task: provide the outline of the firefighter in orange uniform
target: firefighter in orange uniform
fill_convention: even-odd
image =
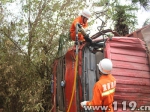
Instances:
[[[104,111],[107,112],[113,112],[113,108],[112,104],[114,99],[113,97],[114,97],[115,88],[116,86],[116,82],[115,78],[111,75],[112,65],[113,67],[111,60],[106,58],[102,60],[96,65],[98,65],[99,71],[99,72],[101,75],[98,82],[96,82],[95,86],[94,84],[93,93],[93,97],[91,101],[84,101],[80,103],[83,108],[86,108],[86,106],[91,107],[91,109],[92,109],[96,112],[103,112],[101,107],[106,107],[108,108]],[[100,110],[95,110],[96,108],[95,109],[96,105],[99,109]]]
[[[84,9],[81,14],[81,16],[77,17],[73,22],[70,28],[70,35],[72,40],[75,41],[76,37],[76,24],[79,24],[84,28],[88,27],[88,23],[87,22],[91,15],[92,14],[88,11],[90,10]],[[78,40],[80,41],[84,41],[84,37],[79,31],[78,33]],[[88,36],[87,34],[86,36]]]

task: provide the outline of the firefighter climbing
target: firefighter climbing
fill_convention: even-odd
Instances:
[[[88,26],[88,22],[87,22],[91,15],[90,11],[86,9],[84,9],[79,17],[75,18],[75,19],[72,23],[71,27],[70,28],[70,36],[73,41],[75,41],[76,35],[76,25],[78,24],[79,25],[79,29],[78,36],[79,41],[86,41],[84,40],[91,42],[90,38],[89,40],[89,35],[85,33],[83,28],[87,28]]]

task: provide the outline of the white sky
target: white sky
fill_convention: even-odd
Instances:
[[[137,15],[138,21],[138,27],[141,28],[146,19],[150,18],[150,11],[145,11],[144,9],[140,9],[142,10],[139,10]]]

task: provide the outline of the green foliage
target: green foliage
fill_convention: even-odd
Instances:
[[[117,0],[103,0],[95,1],[93,0],[93,8],[98,9],[99,7],[99,12],[101,12],[101,14],[99,14],[99,18],[98,19],[100,18],[106,23],[104,24],[101,23],[101,26],[107,26],[107,28],[110,28],[115,30],[122,35],[125,35],[132,32],[136,29],[137,21],[137,16],[136,14],[139,9],[141,9],[141,6],[145,8],[147,10],[149,10],[150,2],[149,0],[127,0],[123,1]],[[124,5],[125,4],[127,5]]]
[[[103,20],[105,20],[105,25],[104,23],[101,25],[106,26],[110,28],[113,29],[119,33],[121,35],[125,35],[134,30],[135,30],[135,26],[137,23],[136,17],[135,14],[135,12],[139,9],[135,6],[131,5],[121,5],[120,1],[118,0],[112,0],[114,1],[106,0],[101,0],[99,3],[101,4],[99,5],[101,8],[103,4],[105,6],[103,6],[104,8],[102,9],[106,8],[106,9],[102,11],[104,12],[100,12],[104,15],[100,15],[100,18],[104,18]],[[104,17],[105,15],[105,18]]]
[[[31,64],[29,63],[27,58],[26,55],[16,53],[19,51],[13,51],[15,50],[15,46],[14,45],[11,41],[7,39],[3,39],[1,45],[2,45],[0,51],[1,52],[0,59],[1,57],[0,66],[1,64],[0,71],[1,75],[0,80],[1,85],[0,90],[1,97],[5,99],[3,104],[4,112],[9,112],[32,111],[39,111],[43,109],[41,100],[43,99],[42,96],[46,86],[49,82],[48,79],[40,77],[39,68],[33,65],[37,63]]]
[[[71,41],[71,38],[69,34],[67,35],[60,35],[59,40],[59,47],[58,48],[57,57],[60,57],[64,55],[71,46],[73,46],[74,42]]]
[[[3,104],[4,112],[48,112],[51,108],[51,100],[50,85],[51,69],[53,62],[58,56],[59,37],[61,37],[61,41],[63,42],[63,48],[70,47],[71,43],[67,41],[67,37],[72,20],[77,16],[80,9],[82,9],[84,2],[76,0],[75,1],[65,0],[61,1],[57,0],[41,0],[43,1],[35,0],[29,0],[25,1],[21,0],[17,3],[22,7],[18,10],[20,11],[19,16],[16,14],[8,10],[2,10],[2,15],[0,18],[0,63],[0,104]],[[12,4],[17,2],[15,1],[8,1],[2,0],[2,9],[4,8],[7,9],[7,4],[11,2]],[[13,15],[9,19],[10,15]],[[64,51],[61,53],[65,53]]]
[[[132,0],[133,5],[134,4],[138,4],[139,2],[140,6],[141,6],[146,10],[150,10],[150,1],[148,0]]]
[[[116,5],[113,11],[113,12],[110,13],[114,16],[112,16],[112,20],[114,20],[115,26],[115,30],[121,35],[125,35],[130,33],[128,32],[132,32],[134,30],[135,26],[137,23],[136,17],[133,12],[137,10],[138,9],[132,6],[122,5]]]

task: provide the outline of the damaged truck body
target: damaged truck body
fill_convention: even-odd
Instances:
[[[53,105],[52,112],[94,112],[91,110],[85,110],[80,106],[80,102],[87,101],[92,99],[93,89],[94,84],[99,80],[100,74],[99,76],[97,65],[102,58],[108,58],[112,60],[113,66],[112,74],[116,79],[116,88],[115,92],[114,101],[115,102],[113,106],[115,106],[114,111],[116,112],[120,112],[124,111],[129,112],[133,111],[140,109],[140,106],[147,106],[147,109],[150,109],[150,94],[150,52],[149,54],[150,48],[150,25],[147,26],[136,31],[126,36],[122,37],[116,37],[108,38],[102,42],[101,46],[90,46],[88,43],[84,43],[78,46],[78,54],[76,54],[76,45],[69,49],[65,55],[55,60],[53,68],[52,87]],[[129,105],[132,103],[136,103],[134,110],[133,105]],[[99,33],[93,36],[99,36]]]

